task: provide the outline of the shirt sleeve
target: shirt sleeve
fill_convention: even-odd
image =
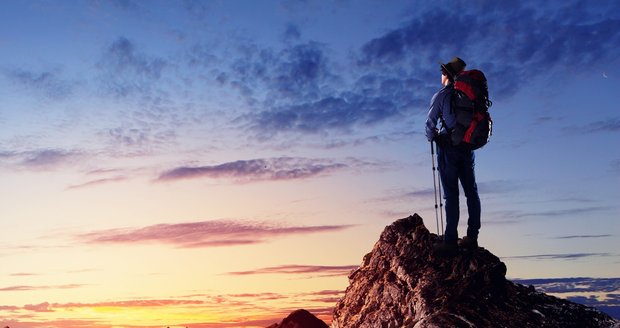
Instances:
[[[439,97],[440,91],[434,94],[431,100],[430,106],[427,117],[426,124],[426,136],[429,142],[434,138],[440,113],[441,109],[441,102]]]

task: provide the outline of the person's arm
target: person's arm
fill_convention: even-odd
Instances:
[[[427,117],[426,124],[426,137],[430,143],[435,137],[438,134],[437,123],[438,122],[441,109],[440,107],[441,103],[439,100],[439,92],[432,97],[429,110]]]

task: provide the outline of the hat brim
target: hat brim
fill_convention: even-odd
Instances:
[[[441,62],[439,62],[439,63],[441,67],[449,76],[453,78],[454,77],[452,73],[448,67],[447,66],[447,65]]]

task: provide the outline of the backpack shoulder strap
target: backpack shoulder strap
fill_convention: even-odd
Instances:
[[[451,98],[450,99],[450,114],[454,114],[454,109],[453,111],[454,105],[454,94],[455,90],[453,85],[449,85],[446,89],[449,90],[449,95],[446,96]],[[440,111],[439,114],[440,121],[443,127],[447,133],[450,133],[450,130],[446,124],[445,120],[443,116],[443,111]]]

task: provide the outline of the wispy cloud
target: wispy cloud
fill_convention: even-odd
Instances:
[[[3,72],[6,78],[13,83],[29,90],[36,94],[44,97],[48,99],[59,100],[66,98],[72,94],[75,87],[76,87],[76,83],[61,78],[58,72],[50,71],[37,71],[18,69],[8,69]]]
[[[1,161],[7,164],[21,168],[37,170],[40,169],[52,169],[60,167],[64,165],[71,165],[76,163],[81,159],[82,159],[88,155],[82,151],[74,150],[69,150],[50,148],[24,151],[7,151],[0,153],[0,161]]]
[[[609,206],[590,206],[586,207],[576,208],[561,209],[557,209],[542,211],[506,211],[501,215],[506,219],[513,219],[534,217],[539,218],[551,218],[568,216],[583,215],[591,214],[609,210],[614,208]]]
[[[13,273],[9,275],[12,276],[16,276],[14,277],[25,276],[37,276],[40,274],[34,273],[21,272],[17,273]]]
[[[195,178],[235,178],[244,181],[271,180],[282,180],[301,179],[328,173],[340,169],[348,167],[347,164],[339,163],[328,160],[323,160],[300,158],[281,157],[277,158],[263,159],[242,160],[210,166],[183,166],[172,169],[161,174],[158,179],[160,181],[168,181]]]
[[[42,303],[36,304],[28,304],[23,307],[25,310],[35,312],[54,312],[51,308],[50,303],[46,302]]]
[[[80,284],[68,284],[64,285],[42,285],[38,286],[28,285],[20,285],[5,287],[0,288],[0,292],[4,292],[27,291],[41,290],[58,289],[74,289],[82,287],[86,285]]]
[[[585,238],[589,239],[590,238],[604,238],[611,237],[614,235],[608,234],[601,234],[597,235],[571,235],[554,237],[554,239],[581,239]]]
[[[281,265],[283,266],[268,267],[245,271],[229,272],[228,275],[245,275],[268,274],[310,275],[316,275],[322,277],[341,276],[345,276],[358,267],[357,265],[337,266],[324,266],[302,265]]]
[[[506,180],[495,180],[491,181],[477,182],[478,189],[481,194],[491,194],[493,195],[502,193],[512,193],[520,190],[524,188],[522,183]],[[432,185],[429,181],[430,187],[416,189],[412,191],[397,190],[390,192],[388,196],[377,199],[380,201],[409,201],[413,199],[428,199],[433,197],[436,192]]]
[[[144,300],[137,300],[115,301],[104,302],[88,303],[54,303],[49,305],[53,308],[85,308],[108,307],[122,308],[129,307],[160,307],[184,305],[197,305],[204,304],[204,301],[196,300],[163,299],[146,299]]]
[[[620,118],[616,117],[617,118],[610,118],[605,120],[597,121],[592,122],[581,126],[572,126],[566,127],[562,130],[566,133],[573,134],[585,134],[607,132],[620,132]]]
[[[168,244],[183,248],[202,247],[235,246],[262,243],[274,238],[289,235],[299,235],[339,231],[351,228],[353,225],[292,226],[258,221],[226,220],[213,220],[176,224],[161,224],[138,228],[114,229],[92,232],[79,235],[76,237],[85,243],[100,244],[147,243],[159,243]]]
[[[514,256],[502,257],[508,259],[521,259],[544,260],[574,260],[595,257],[608,257],[613,255],[609,253],[568,253],[564,254],[544,254],[530,255]]]
[[[163,71],[168,64],[165,59],[148,55],[138,50],[134,42],[125,37],[120,37],[108,45],[97,66],[102,72],[101,81],[106,89],[115,95],[123,97],[138,92],[144,94],[150,92],[154,85],[161,77]]]
[[[126,181],[128,178],[124,176],[115,176],[115,177],[96,179],[85,182],[67,187],[68,190],[85,188],[86,187],[91,187],[109,183],[117,182]]]

